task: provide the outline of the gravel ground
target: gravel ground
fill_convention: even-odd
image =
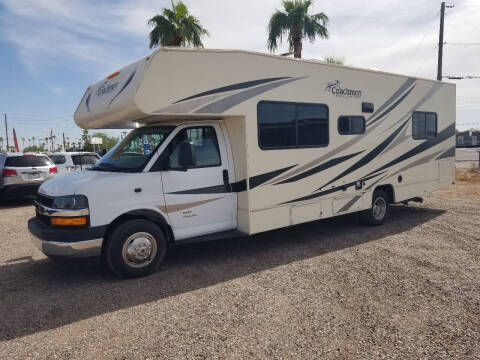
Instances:
[[[135,280],[119,280],[95,264],[58,265],[49,261],[30,244],[25,221],[34,214],[31,204],[25,203],[0,208],[0,359],[141,359],[306,358],[471,359],[480,359],[480,181],[473,183],[457,181],[457,186],[447,191],[434,193],[418,206],[393,206],[389,222],[379,228],[366,228],[357,224],[354,215],[336,218],[271,232],[244,239],[177,247],[171,252],[160,272],[149,277]]]

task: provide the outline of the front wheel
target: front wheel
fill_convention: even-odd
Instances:
[[[379,225],[383,223],[387,217],[389,212],[389,198],[387,194],[382,190],[375,190],[373,194],[372,201],[372,208],[360,212],[360,220],[363,224],[371,226],[375,226]]]
[[[167,248],[167,241],[164,233],[157,225],[149,221],[140,219],[134,219],[126,222],[115,228],[108,238],[104,251],[105,259],[110,269],[117,275],[121,277],[139,277],[148,275],[156,271],[164,260]]]

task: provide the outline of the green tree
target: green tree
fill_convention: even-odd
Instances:
[[[23,149],[23,153],[34,152],[45,152],[46,150],[44,146],[30,145],[32,146],[28,146]]]
[[[153,28],[149,35],[150,39],[150,48],[160,45],[163,46],[182,46],[191,45],[194,47],[204,47],[201,38],[206,35],[209,35],[208,31],[204,28],[196,17],[190,14],[186,5],[180,1],[176,3],[172,1],[172,9],[163,8],[162,15],[156,15],[148,21],[148,25],[152,26]]]
[[[97,137],[102,138],[102,145],[98,145],[97,148],[109,150],[114,146],[116,145],[116,143],[120,140],[116,137],[109,136],[106,134],[101,132],[97,132],[92,135],[92,137]]]
[[[93,151],[94,147],[91,143],[91,137],[98,137],[102,139],[102,145],[96,145],[95,148],[98,149],[104,149],[109,150],[120,140],[116,137],[110,136],[102,132],[98,132],[91,134],[88,133],[88,130],[84,130],[81,138],[81,142],[79,142],[79,146],[82,150],[87,151]]]
[[[290,51],[293,50],[295,58],[301,58],[303,41],[306,37],[312,44],[317,37],[328,39],[329,35],[327,27],[329,19],[326,14],[322,12],[312,15],[308,15],[309,7],[313,4],[313,0],[282,0],[283,11],[277,10],[271,17],[268,26],[268,39],[267,46],[270,51],[275,51],[278,46],[278,41],[282,42],[284,36],[287,36]]]
[[[79,147],[82,148],[87,151],[93,150],[93,146],[91,146],[90,141],[90,136],[87,129],[84,129],[82,134],[81,137],[81,144],[79,141]]]

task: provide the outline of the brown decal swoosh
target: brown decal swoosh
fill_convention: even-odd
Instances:
[[[176,212],[190,208],[202,205],[222,198],[224,197],[219,197],[217,198],[204,200],[193,202],[179,204],[169,205],[164,206],[158,205],[157,207],[164,212],[169,213]]]

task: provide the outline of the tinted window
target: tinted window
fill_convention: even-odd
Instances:
[[[297,105],[297,146],[311,146],[324,145],[328,144],[328,128],[327,117],[328,119],[327,109],[325,106],[311,105]]]
[[[63,155],[49,155],[50,159],[54,162],[54,164],[60,165],[61,164],[65,164],[66,162],[66,157]]]
[[[437,136],[437,113],[421,112],[414,112],[412,116],[412,137],[415,139],[424,139],[433,138]]]
[[[7,157],[5,165],[7,167],[32,167],[49,166],[54,164],[46,156],[28,155],[24,155],[22,156],[17,156]]]
[[[258,104],[257,110],[259,146],[263,149],[273,149],[303,147],[324,146],[328,145],[328,109],[326,105],[277,102],[267,102],[263,101]]]
[[[191,168],[212,167],[221,165],[221,161],[218,142],[215,130],[213,127],[207,126],[209,127],[201,127],[187,128],[180,131],[175,137],[169,145],[168,151],[170,167],[173,168],[179,168],[180,166],[179,160],[180,144],[186,142],[192,144],[193,156],[195,163]]]
[[[94,155],[72,155],[72,161],[74,165],[91,165],[95,164],[98,160],[98,157]]]
[[[437,133],[437,123],[436,114],[430,113],[426,113],[426,137],[428,138],[432,138],[436,137]]]
[[[284,103],[261,103],[258,107],[259,135],[261,147],[268,148],[291,147],[296,146],[296,110],[295,105]]]
[[[365,131],[365,118],[362,116],[340,116],[338,120],[338,128],[339,134],[343,135],[356,134],[363,134]]]

